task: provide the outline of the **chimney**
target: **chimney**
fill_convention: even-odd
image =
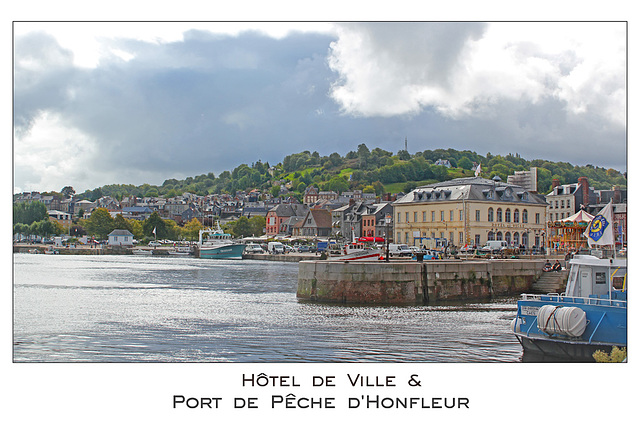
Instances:
[[[578,180],[582,190],[582,195],[583,199],[582,203],[585,207],[589,205],[589,186],[588,179],[585,177],[580,177]]]
[[[554,178],[552,181],[552,190],[559,186],[560,186],[560,180],[558,178]]]
[[[614,192],[613,199],[613,203],[616,204],[622,203],[621,202],[621,195],[620,186],[617,185],[613,187]]]

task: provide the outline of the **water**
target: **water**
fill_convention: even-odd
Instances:
[[[419,306],[371,306],[299,302],[296,297],[298,263],[157,257],[115,256],[82,256],[14,254],[14,360],[33,362],[517,362],[522,360],[522,348],[508,329],[517,309],[515,299],[502,299],[484,303]]]

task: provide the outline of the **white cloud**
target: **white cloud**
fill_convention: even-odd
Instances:
[[[129,60],[134,56],[134,52],[127,52],[118,47],[111,47],[120,39],[126,39],[142,41],[148,43],[161,44],[179,41],[183,41],[185,33],[192,30],[201,30],[221,35],[235,36],[246,31],[257,31],[274,38],[282,38],[293,32],[305,32],[309,31],[325,33],[333,33],[333,25],[329,23],[294,22],[138,22],[18,22],[14,24],[14,35],[19,37],[34,31],[45,32],[54,36],[62,48],[67,49],[72,52],[74,57],[73,62],[75,66],[85,68],[94,68],[99,65],[101,59],[113,55]]]
[[[566,102],[566,111],[575,114],[590,114],[619,127],[625,123],[625,27],[623,23],[493,23],[486,26],[476,23],[426,23],[389,25],[375,24],[352,24],[340,26],[339,39],[331,45],[330,66],[341,75],[331,94],[347,114],[367,116],[415,115],[429,106],[449,117],[478,116],[492,117],[496,110],[492,107],[503,100],[534,104],[551,99]]]
[[[24,191],[45,191],[53,190],[58,191],[70,182],[93,182],[98,186],[101,181],[101,177],[95,175],[93,166],[98,149],[95,140],[77,129],[68,127],[64,124],[59,116],[49,113],[42,113],[34,122],[30,132],[15,136],[14,162],[16,174],[16,180],[22,187],[13,190],[17,192]]]

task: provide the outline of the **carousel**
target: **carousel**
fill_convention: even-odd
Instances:
[[[566,251],[568,250],[575,251],[583,247],[588,247],[587,239],[583,234],[594,216],[581,209],[579,212],[562,220],[548,223],[549,232],[548,245],[551,250],[560,251]]]

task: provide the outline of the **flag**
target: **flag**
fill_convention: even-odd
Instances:
[[[612,201],[610,201],[592,220],[585,231],[583,236],[587,237],[589,246],[591,247],[595,245],[615,245],[614,235],[613,212]]]
[[[481,164],[478,164],[478,165],[475,172],[475,177],[476,177],[480,176],[481,170]]]

